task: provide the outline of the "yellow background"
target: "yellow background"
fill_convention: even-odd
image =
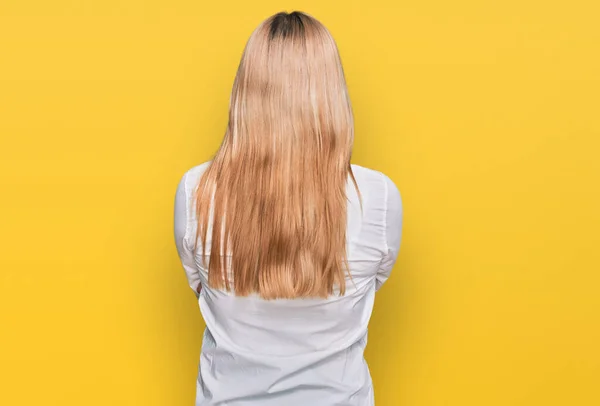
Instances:
[[[565,2],[529,1],[222,1],[158,0],[39,1],[3,0],[0,4],[0,233],[0,405],[192,405],[203,324],[177,258],[172,233],[172,204],[177,183],[186,169],[210,158],[224,133],[230,87],[246,39],[259,22],[276,11],[299,9],[313,14],[329,27],[339,43],[356,116],[355,163],[384,171],[399,185],[405,204],[404,238],[400,258],[391,279],[378,296],[371,326],[367,356],[374,380],[378,406],[456,406],[557,405],[596,406],[600,404],[600,288],[599,212],[600,8],[594,0]]]

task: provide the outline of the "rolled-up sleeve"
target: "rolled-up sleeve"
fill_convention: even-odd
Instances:
[[[392,180],[387,176],[382,174],[384,178],[385,198],[386,203],[385,208],[385,246],[384,253],[376,279],[376,289],[379,290],[383,284],[389,277],[393,267],[396,262],[400,247],[402,233],[403,217],[403,207],[400,192]]]
[[[187,177],[187,172],[182,178],[179,183],[176,191],[174,209],[174,234],[177,251],[185,272],[189,286],[195,293],[198,298],[199,295],[197,289],[201,279],[194,260],[194,255],[189,243],[189,209],[190,205],[189,194],[186,183]]]

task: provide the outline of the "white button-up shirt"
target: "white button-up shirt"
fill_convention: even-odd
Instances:
[[[201,292],[197,296],[200,310],[206,323],[197,380],[196,406],[372,406],[374,402],[372,382],[363,354],[367,341],[367,328],[373,307],[375,293],[388,278],[399,251],[402,225],[402,204],[400,194],[394,183],[382,173],[356,165],[352,167],[363,201],[362,213],[357,193],[352,182],[348,177],[347,253],[352,279],[347,278],[345,295],[322,299],[264,300],[256,296],[242,297],[209,287],[207,269],[201,265],[201,249],[194,255],[197,221],[193,192],[208,162],[188,170],[180,181],[175,198],[175,236],[177,249],[190,286],[196,292],[197,284],[202,284]]]

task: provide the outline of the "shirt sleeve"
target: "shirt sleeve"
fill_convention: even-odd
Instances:
[[[199,273],[194,260],[194,254],[188,243],[188,225],[189,219],[188,192],[186,186],[187,172],[182,178],[177,188],[175,199],[174,216],[174,232],[177,251],[185,272],[189,285],[198,298],[199,294],[197,288],[201,281]]]
[[[392,269],[396,261],[399,252],[401,240],[403,219],[403,209],[401,196],[399,190],[390,178],[384,175],[384,181],[386,205],[385,218],[385,252],[382,260],[379,269],[376,279],[376,290],[379,290],[383,284],[389,277]]]

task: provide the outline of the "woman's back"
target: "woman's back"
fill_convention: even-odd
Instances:
[[[370,375],[363,354],[367,339],[367,327],[372,311],[375,292],[388,277],[399,250],[402,222],[402,205],[398,189],[388,177],[379,172],[352,164],[352,170],[361,194],[362,204],[350,178],[347,183],[347,213],[346,246],[350,277],[346,277],[346,292],[342,295],[335,294],[326,299],[308,298],[265,300],[256,295],[240,297],[231,292],[209,287],[207,270],[203,263],[200,250],[194,251],[198,221],[195,208],[194,191],[209,162],[190,169],[183,177],[177,191],[175,214],[175,231],[177,247],[191,288],[195,291],[200,283],[199,305],[206,324],[198,376],[196,405],[261,406],[285,406],[308,405],[314,406],[353,405],[367,406],[373,404],[373,392]]]

